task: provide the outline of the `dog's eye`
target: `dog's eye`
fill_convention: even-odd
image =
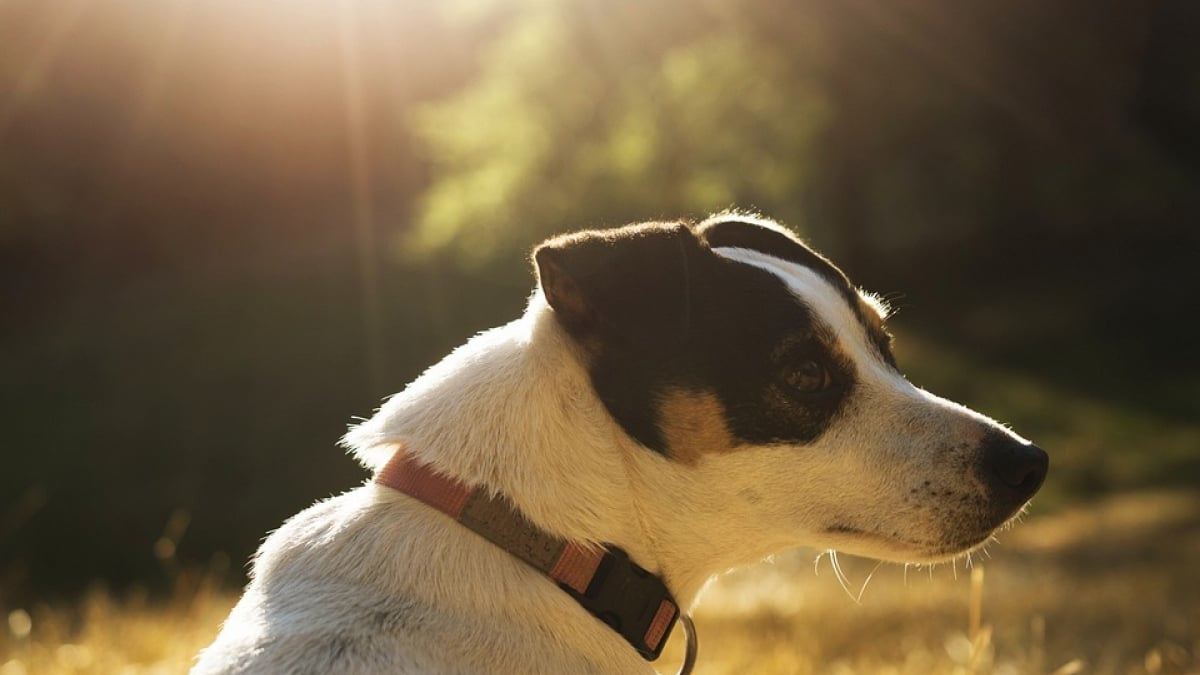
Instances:
[[[815,360],[807,360],[799,364],[786,375],[786,382],[793,390],[803,393],[816,393],[828,389],[832,384],[832,379],[827,368]]]

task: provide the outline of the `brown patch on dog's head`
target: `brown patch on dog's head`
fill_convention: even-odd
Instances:
[[[659,406],[659,424],[668,455],[681,463],[695,465],[703,454],[725,453],[733,450],[738,443],[729,428],[725,407],[713,392],[674,389],[662,396]]]

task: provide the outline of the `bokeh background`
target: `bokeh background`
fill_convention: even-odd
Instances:
[[[891,0],[462,0],[5,0],[0,4],[0,609],[9,618],[0,667],[26,668],[40,636],[71,646],[95,619],[181,595],[194,607],[201,584],[215,601],[244,582],[244,563],[265,533],[314,500],[352,488],[367,475],[334,445],[348,424],[475,332],[517,316],[532,286],[527,251],[550,233],[650,219],[698,218],[729,206],[757,210],[788,224],[895,306],[901,363],[918,383],[996,415],[1052,452],[1052,472],[1022,545],[995,548],[1019,572],[1055,568],[1056,606],[1035,613],[1062,639],[1054,653],[1098,672],[1181,672],[1200,667],[1200,501],[1200,311],[1200,4],[1185,0],[1147,2]],[[1010,644],[1031,645],[1027,611],[1016,607]],[[1130,589],[1092,605],[1072,604],[1100,584]],[[1020,656],[1016,671],[1062,665],[1044,654]],[[60,649],[45,658],[82,666],[99,663]],[[899,645],[889,660],[918,652]]]

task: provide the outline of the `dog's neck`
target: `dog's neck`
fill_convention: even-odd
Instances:
[[[579,349],[559,326],[539,293],[532,300],[523,318],[477,336],[431,368],[384,405],[377,414],[348,433],[345,442],[372,470],[380,469],[400,446],[421,462],[472,485],[482,485],[506,496],[537,526],[567,540],[619,546],[643,567],[663,577],[682,609],[687,611],[708,579],[717,572],[761,558],[773,551],[749,552],[731,547],[741,537],[724,537],[712,516],[730,508],[730,502],[699,486],[715,484],[696,475],[705,468],[683,466],[637,445],[612,419],[594,393]]]

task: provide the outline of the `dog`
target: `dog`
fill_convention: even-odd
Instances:
[[[250,583],[213,644],[200,654],[192,673],[647,673],[671,626],[692,607],[707,582],[720,573],[800,545],[901,562],[945,561],[983,546],[1020,511],[1041,485],[1049,467],[1046,453],[995,421],[910,384],[896,367],[883,303],[853,286],[844,273],[782,226],[757,216],[723,214],[699,223],[652,223],[552,237],[533,251],[537,285],[521,318],[476,336],[432,367],[345,436],[342,443],[376,475],[374,481],[306,509],[269,536],[255,557]]]

